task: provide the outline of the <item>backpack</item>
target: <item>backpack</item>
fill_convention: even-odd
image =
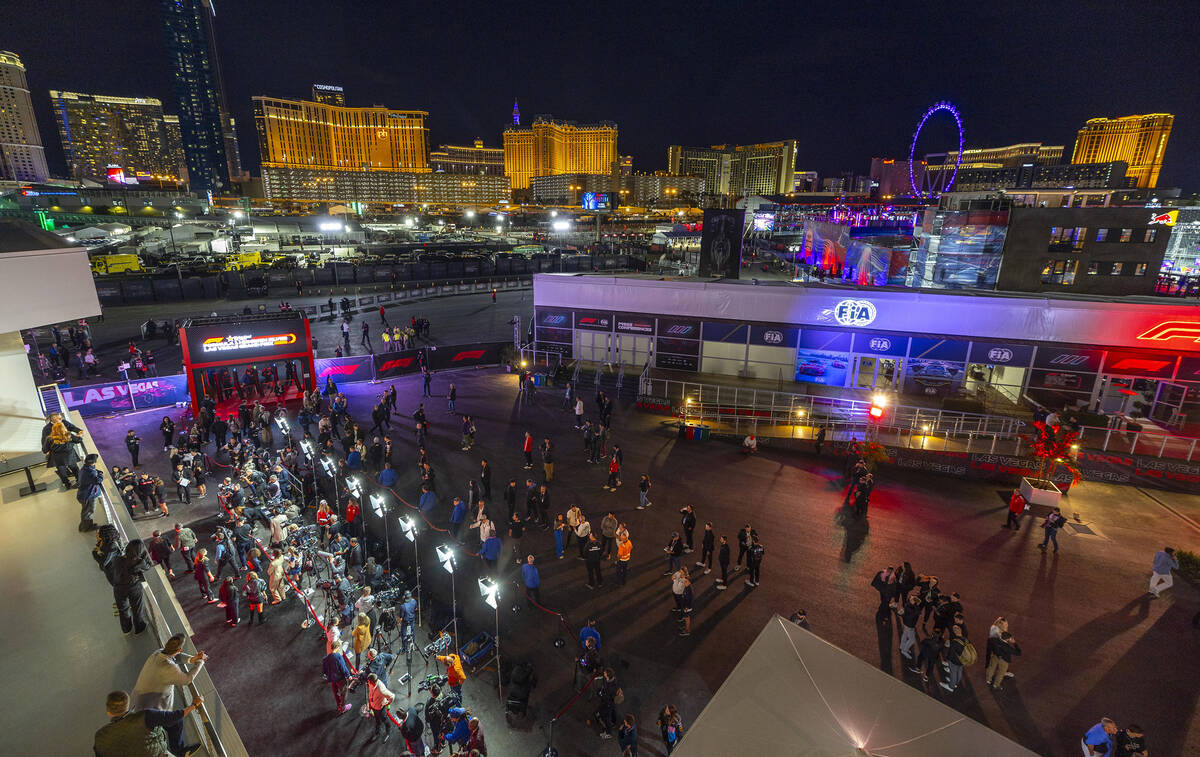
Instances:
[[[970,641],[964,639],[962,648],[959,654],[959,664],[965,667],[972,665],[977,661],[978,657],[977,650]]]

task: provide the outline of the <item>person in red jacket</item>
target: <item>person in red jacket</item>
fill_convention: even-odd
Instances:
[[[1004,528],[1012,528],[1019,531],[1019,520],[1026,507],[1026,501],[1021,495],[1018,489],[1014,489],[1010,499],[1007,519]]]
[[[525,457],[525,462],[524,469],[532,469],[533,465],[532,461],[533,439],[530,432],[525,432],[524,440],[522,449]]]

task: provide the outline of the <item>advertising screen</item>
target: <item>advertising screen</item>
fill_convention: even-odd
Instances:
[[[755,212],[753,220],[753,229],[756,231],[773,231],[775,224],[775,213]]]
[[[232,361],[251,361],[307,353],[310,347],[302,318],[286,320],[220,324],[188,327],[185,331],[189,358],[192,365]]]
[[[963,381],[965,373],[965,364],[958,362],[933,359],[909,359],[905,365],[904,393],[942,397],[951,396],[957,392]]]
[[[67,409],[77,410],[84,416],[90,416],[130,410],[136,405],[137,409],[171,406],[189,399],[186,375],[179,374],[126,382],[125,381],[64,389],[62,393]]]
[[[849,353],[807,349],[800,349],[797,353],[795,380],[801,382],[837,386],[845,386],[846,376],[850,361]]]
[[[721,209],[709,208],[704,210],[699,267],[699,276],[704,277],[720,277],[735,279],[739,277],[741,266],[743,230],[745,209]]]
[[[608,193],[585,192],[582,196],[582,209],[587,210],[598,211],[611,209],[610,196]]]

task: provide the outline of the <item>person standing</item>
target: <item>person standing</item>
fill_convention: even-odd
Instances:
[[[378,737],[381,727],[384,732],[383,742],[386,743],[390,737],[391,724],[389,711],[389,707],[395,696],[378,677],[375,673],[370,673],[368,677],[368,704],[371,715],[374,720],[374,731],[368,742],[374,741]]]
[[[174,694],[176,686],[183,687],[190,685],[200,671],[208,657],[203,651],[189,657],[187,663],[192,666],[190,671],[184,673],[176,657],[181,653],[186,636],[180,632],[167,639],[162,648],[150,656],[142,667],[131,694],[132,706],[139,710],[149,709],[170,710],[174,708]]]
[[[535,564],[535,559],[533,555],[527,555],[525,564],[521,568],[522,576],[527,594],[530,596],[535,603],[541,604],[540,589],[540,574]]]
[[[635,716],[631,713],[625,715],[622,723],[619,727],[617,732],[618,744],[622,751],[621,757],[637,757],[637,748],[638,736]]]
[[[124,440],[125,445],[131,457],[131,464],[134,469],[140,467],[139,459],[140,447],[140,437],[138,437],[133,429],[129,429]]]
[[[368,352],[373,352],[370,339],[369,326],[365,319],[361,324],[361,331],[360,346],[366,346]]]
[[[615,454],[610,457],[608,469],[608,476],[606,484],[602,488],[611,492],[615,492],[620,483],[620,463],[618,458]]]
[[[639,504],[637,507],[638,510],[642,510],[652,505],[648,497],[648,493],[652,484],[647,474],[642,474],[639,481]]]
[[[600,525],[602,541],[602,559],[615,559],[615,548],[616,534],[619,523],[614,513],[610,511],[606,515],[602,520]]]
[[[167,416],[164,416],[159,428],[163,438],[163,451],[166,451],[171,446],[174,438],[175,426],[174,422]]]
[[[120,624],[124,633],[142,634],[146,629],[147,622],[142,585],[145,572],[153,569],[145,544],[139,539],[135,539],[127,545],[123,555],[117,562],[113,587],[114,597],[120,620]]]
[[[426,747],[423,740],[424,724],[418,714],[416,707],[408,707],[404,714],[404,719],[401,723],[400,728],[401,735],[405,742],[408,753],[416,757],[425,757]]]
[[[939,684],[947,690],[952,692],[956,689],[962,678],[964,665],[963,660],[963,654],[966,647],[967,641],[963,635],[962,629],[958,624],[951,626],[951,633],[946,652],[946,661],[948,665],[948,678]]]
[[[532,469],[533,465],[532,461],[533,441],[531,433],[526,430],[522,444],[522,451],[524,455],[525,463],[523,468],[527,470]]]
[[[616,701],[620,688],[615,679],[615,672],[612,667],[607,667],[603,671],[596,690],[596,694],[599,701],[596,716],[602,730],[600,735],[601,739],[612,739],[611,731],[616,722]]]
[[[182,527],[180,523],[175,523],[173,535],[174,546],[180,553],[185,562],[184,572],[190,572],[193,570],[193,564],[197,539],[194,532],[190,528]]]
[[[344,348],[346,353],[350,353],[351,349],[350,340],[350,323],[348,317],[344,318],[341,326],[342,330]]]
[[[564,559],[564,541],[569,532],[567,525],[562,514],[556,514],[554,526],[555,553],[557,559]]]
[[[465,673],[463,669],[459,655],[452,653],[445,655],[438,655],[437,660],[445,665],[447,679],[447,684],[453,694],[461,701],[462,697],[462,685],[465,680]]]
[[[585,556],[588,575],[587,587],[590,589],[604,586],[601,568],[602,548],[594,533],[591,533],[589,528],[585,550]]]
[[[917,641],[916,626],[921,613],[921,600],[915,593],[908,596],[903,605],[895,607],[895,611],[901,621],[902,628],[899,649],[901,655],[910,661],[914,661],[914,650]]]
[[[1083,754],[1089,757],[1112,757],[1115,745],[1115,736],[1119,730],[1114,720],[1104,716],[1098,723],[1087,731],[1081,741],[1082,750]]]
[[[545,482],[549,483],[553,480],[554,474],[554,456],[552,443],[548,437],[545,437],[541,445],[541,454],[543,459],[544,477]]]
[[[1045,550],[1048,542],[1053,541],[1054,545],[1054,552],[1058,552],[1057,532],[1066,524],[1066,519],[1061,514],[1061,508],[1055,507],[1052,512],[1048,514],[1042,525],[1045,532],[1044,540],[1037,548]]]
[[[1149,582],[1149,594],[1154,598],[1159,598],[1162,590],[1168,589],[1173,585],[1172,570],[1179,569],[1179,562],[1175,556],[1175,550],[1170,547],[1166,547],[1155,554],[1152,566],[1152,575]]]
[[[585,552],[588,546],[590,537],[592,536],[592,529],[589,521],[580,513],[578,524],[575,529],[575,535],[578,543],[579,559],[585,559]]]
[[[581,397],[577,397],[574,404],[575,423],[574,428],[580,430],[583,426],[584,404]]]
[[[1115,735],[1115,752],[1114,757],[1148,757],[1148,751],[1146,747],[1144,730],[1138,725],[1132,724],[1126,728],[1120,729]]]
[[[455,406],[457,394],[455,383],[451,382],[448,387],[447,400],[448,413],[452,415],[455,411]]]
[[[678,571],[680,567],[680,562],[683,551],[683,545],[678,532],[673,532],[664,550],[668,558],[668,570],[662,575],[667,576],[672,575]]]
[[[491,476],[491,469],[486,459],[481,459],[480,466],[480,478],[483,494],[483,498],[487,501],[492,501]]]
[[[256,615],[260,626],[264,623],[264,606],[266,601],[268,590],[267,582],[259,577],[256,571],[252,570],[246,573],[246,581],[241,591],[246,596],[250,615],[249,620],[249,625],[253,626]]]
[[[1000,690],[1013,656],[1021,654],[1021,649],[1012,634],[1007,631],[1002,631],[999,637],[989,637],[987,644],[989,661],[985,670],[985,683],[996,690]]]
[[[821,456],[821,449],[825,442],[826,436],[826,428],[823,426],[818,429],[814,441],[815,456]]]
[[[190,754],[199,748],[199,744],[186,745],[182,744],[184,718],[203,704],[203,697],[195,697],[189,706],[180,710],[167,711],[154,709],[133,711],[130,707],[130,695],[123,691],[113,691],[108,694],[106,700],[106,712],[111,721],[95,733],[93,751],[95,757],[126,757],[137,754],[149,755],[155,757]]]
[[[208,604],[218,601],[212,597],[211,588],[211,582],[216,579],[211,572],[210,567],[210,563],[207,554],[207,549],[201,548],[197,552],[193,565],[193,573],[201,594]]]
[[[626,583],[627,575],[633,546],[631,540],[627,534],[622,534],[617,537],[617,558],[616,567],[618,579],[618,583],[623,587]]]
[[[1019,530],[1019,520],[1026,507],[1026,501],[1021,495],[1018,489],[1014,489],[1011,494],[1009,503],[1007,520],[1003,527],[1007,529]]]
[[[700,560],[695,563],[695,567],[703,567],[706,575],[711,572],[712,562],[715,543],[715,535],[713,531],[711,522],[706,522],[702,538],[702,555]]]
[[[730,547],[726,536],[721,536],[718,554],[718,561],[721,571],[721,577],[716,583],[717,590],[724,590],[728,588],[728,570],[730,562]]]
[[[914,665],[908,668],[911,672],[919,672],[923,682],[927,683],[934,671],[942,650],[943,642],[941,634],[934,634],[926,636],[920,640],[918,656]]]
[[[424,367],[422,371],[423,393],[423,397],[432,397],[431,387],[432,373],[428,367]]]
[[[659,714],[657,722],[660,728],[667,755],[671,753],[678,744],[683,732],[682,722],[675,705],[666,705]]]
[[[744,558],[748,552],[752,542],[752,540],[756,533],[750,524],[746,524],[737,534],[737,541],[739,549],[736,565],[740,569]]]
[[[509,523],[508,534],[510,536],[513,559],[516,565],[522,565],[522,561],[520,557],[521,547],[521,541],[525,532],[525,524],[521,519],[519,514],[514,513],[512,519]]]
[[[760,584],[761,568],[765,553],[765,549],[755,535],[747,556],[747,566],[748,572],[747,585],[751,587],[756,587]]]
[[[567,530],[564,535],[564,547],[570,546],[571,540],[571,536],[584,518],[582,511],[576,504],[567,510],[566,519]]]
[[[687,554],[693,552],[693,543],[694,531],[697,520],[692,507],[690,504],[680,509],[681,517],[681,525],[683,532],[685,544],[684,550]]]

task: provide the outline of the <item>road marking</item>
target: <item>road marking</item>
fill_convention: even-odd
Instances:
[[[1148,498],[1155,502],[1163,508],[1187,523],[1195,531],[1200,532],[1200,523],[1188,516],[1180,512],[1140,487],[1134,487],[1141,493]]]

